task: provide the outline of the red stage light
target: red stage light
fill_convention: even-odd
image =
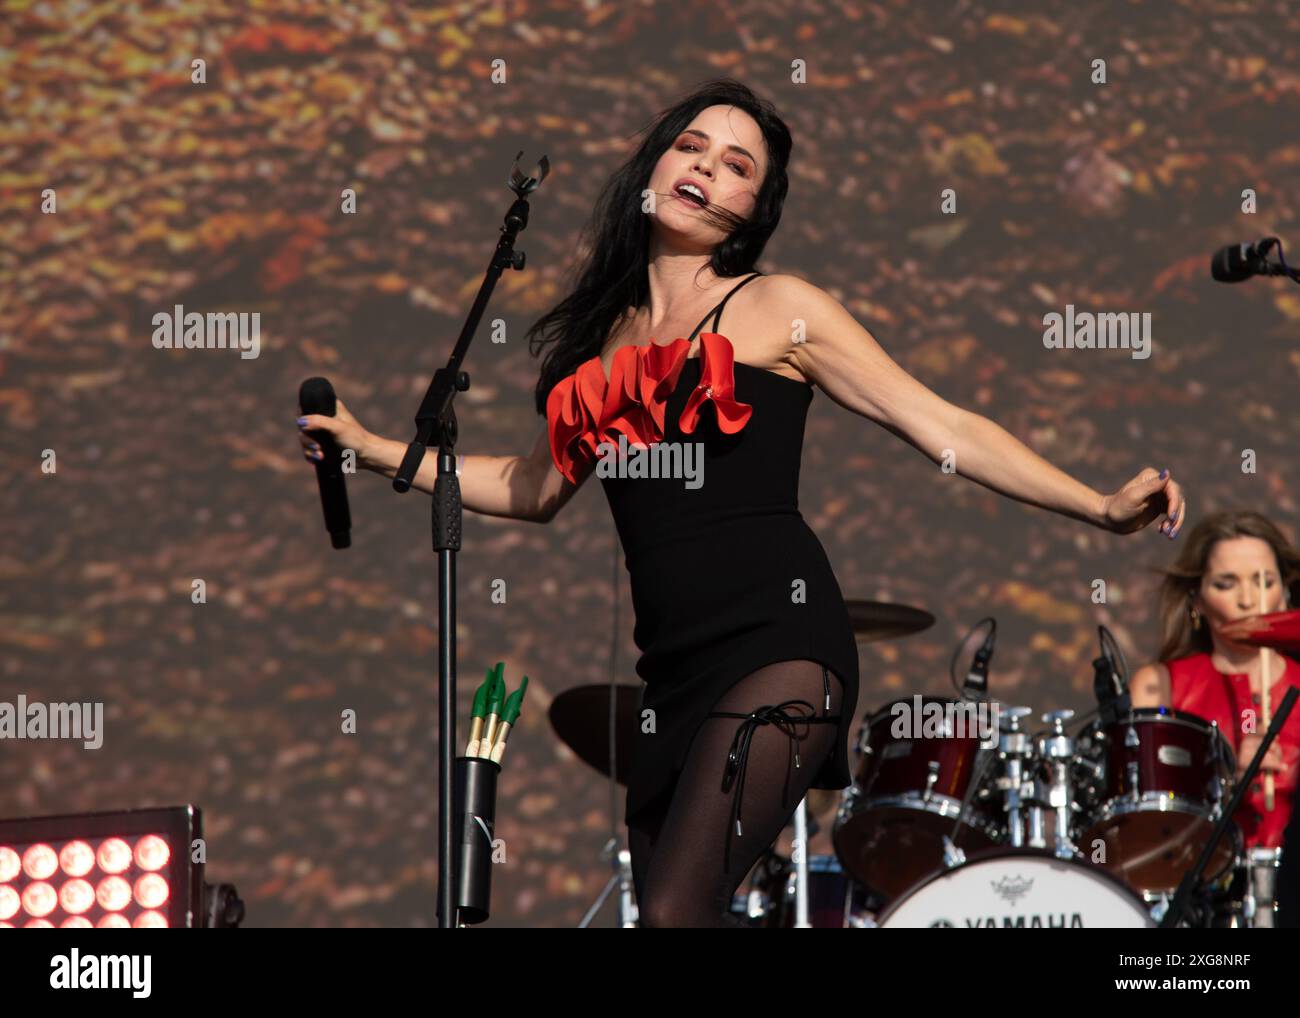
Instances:
[[[18,854],[11,847],[3,846],[0,850],[0,883],[7,883],[15,879],[21,871],[21,860]]]
[[[43,881],[38,881],[28,885],[21,894],[22,905],[27,914],[34,917],[44,917],[54,910],[58,905],[58,894],[50,884]]]
[[[120,876],[110,876],[101,880],[96,890],[96,898],[100,907],[107,911],[113,912],[123,910],[131,901],[132,894],[130,885]]]
[[[209,909],[204,900],[203,865],[192,860],[192,846],[201,836],[201,817],[197,808],[177,807],[7,820],[0,820],[0,926],[11,928],[190,928],[202,926]],[[217,925],[228,925],[238,903],[233,888],[222,887],[212,902]]]
[[[148,871],[157,871],[168,863],[170,856],[170,850],[166,841],[159,836],[150,834],[143,837],[136,843],[134,854],[136,864],[140,869]]]
[[[150,873],[142,876],[137,880],[134,889],[135,901],[145,909],[155,909],[161,906],[167,901],[169,890],[166,880],[156,873]]]
[[[76,840],[64,845],[59,854],[60,866],[66,874],[72,877],[82,877],[88,874],[94,867],[96,859],[96,854],[89,844],[82,840]]]
[[[59,889],[59,903],[65,912],[75,916],[85,912],[96,903],[96,891],[89,882],[80,878],[75,878],[64,883]]]
[[[100,869],[109,874],[118,874],[124,872],[132,863],[132,852],[130,846],[120,838],[109,838],[98,847],[97,860]]]
[[[14,888],[7,885],[0,885],[0,920],[5,920],[14,916],[21,906],[19,894]]]
[[[23,870],[30,879],[39,881],[46,880],[58,870],[58,856],[50,846],[42,843],[30,847],[23,853]]]

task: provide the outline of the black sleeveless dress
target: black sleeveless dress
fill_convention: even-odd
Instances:
[[[797,494],[804,427],[813,386],[748,364],[734,362],[734,399],[753,408],[748,420],[735,434],[722,431],[717,413],[703,401],[690,434],[681,431],[680,420],[701,380],[701,356],[686,358],[663,414],[663,442],[703,444],[703,483],[692,489],[678,478],[600,477],[626,557],[635,615],[634,641],[642,653],[635,670],[646,683],[640,716],[653,709],[653,733],[638,724],[624,819],[629,822],[674,785],[695,734],[722,694],[737,681],[766,664],[802,658],[820,663],[843,683],[840,713],[827,716],[824,700],[814,706],[826,722],[839,725],[835,749],[821,767],[811,787],[837,790],[851,783],[847,747],[859,684],[857,649],[843,597],[822,546],[799,512]],[[738,814],[747,745],[743,730],[756,724],[783,722],[780,713],[771,710],[741,725],[728,775],[740,778],[734,792],[733,819]],[[727,299],[761,272],[735,286],[689,337],[691,341],[712,315],[716,335]]]

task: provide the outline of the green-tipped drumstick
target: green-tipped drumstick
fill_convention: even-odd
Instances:
[[[528,681],[526,674],[522,679],[520,687],[508,697],[504,709],[498,736],[491,745],[490,758],[500,764],[510,732],[520,713]]]
[[[506,687],[503,678],[504,662],[498,662],[493,671],[492,679],[487,698],[485,727],[475,755],[484,758],[489,757],[492,743],[499,725],[500,717],[506,695]]]
[[[492,679],[492,669],[488,668],[486,674],[485,679],[476,690],[473,701],[469,739],[465,752],[465,756],[476,756],[483,730],[486,713],[488,694]]]

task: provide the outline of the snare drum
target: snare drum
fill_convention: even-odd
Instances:
[[[1082,862],[1057,858],[1049,851],[1033,849],[994,849],[952,869],[934,873],[889,905],[877,918],[879,928],[1152,928],[1156,925],[1142,899],[1104,869]]]
[[[982,746],[976,730],[941,730],[940,737],[918,738],[911,725],[918,703],[923,712],[961,704],[952,698],[920,696],[891,702],[867,720],[859,732],[858,751],[861,755],[853,784],[839,810],[833,832],[834,847],[845,868],[855,878],[888,900],[943,864],[944,836],[953,836],[954,844],[968,851],[990,848],[1003,838],[994,814],[984,802],[974,799],[963,822],[957,823],[963,799],[973,782],[993,778],[991,771],[976,777],[997,750]]]
[[[1141,893],[1172,894],[1209,839],[1234,772],[1235,754],[1217,726],[1193,714],[1164,707],[1133,709],[1130,714],[1103,728],[1095,721],[1088,738],[1101,748],[1101,806],[1087,821],[1078,846],[1085,858],[1093,859]],[[1234,824],[1218,845],[1204,873],[1207,881],[1217,880],[1232,866],[1241,838]]]

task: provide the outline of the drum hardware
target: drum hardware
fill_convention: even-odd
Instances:
[[[1003,793],[1003,806],[1010,845],[1016,848],[1025,847],[1025,813],[1033,797],[1032,783],[1026,780],[1026,764],[1034,759],[1033,738],[1020,727],[1020,720],[1034,712],[1030,707],[1011,707],[1003,709],[999,720],[1001,732],[999,738],[998,755],[1004,767],[1004,774],[995,781],[995,787]]]
[[[1300,694],[1300,690],[1293,686],[1288,688],[1264,735],[1258,748],[1242,777],[1237,783],[1227,804],[1195,863],[1180,882],[1173,900],[1160,923],[1161,928],[1176,925],[1186,910],[1191,895],[1232,822],[1232,818],[1257,774],[1266,753],[1276,739]]]
[[[922,797],[925,802],[931,802],[933,798],[933,788],[938,779],[939,773],[939,763],[936,761],[930,761],[927,765],[927,772],[926,785]]]
[[[1056,822],[1052,850],[1059,858],[1074,858],[1080,854],[1070,836],[1073,821],[1074,799],[1072,769],[1076,754],[1075,740],[1065,733],[1065,726],[1076,714],[1068,708],[1045,712],[1040,720],[1052,726],[1050,731],[1036,737],[1036,749],[1048,773],[1048,780],[1045,785],[1045,806],[1054,812]]]
[[[1276,896],[1277,875],[1281,862],[1282,848],[1252,847],[1248,851],[1242,867],[1244,871],[1244,893],[1242,901],[1242,923],[1249,928],[1275,928],[1277,907]]]
[[[817,855],[806,857],[801,865],[769,848],[757,866],[748,890],[733,897],[731,913],[755,928],[864,928],[874,925],[868,914],[866,892],[847,875],[835,855]],[[806,900],[802,907],[799,903],[801,881],[806,889],[802,892]],[[806,917],[800,921],[799,914],[806,909]],[[801,867],[807,875],[799,877]]]
[[[807,851],[808,834],[806,799],[800,801],[794,816],[794,838],[799,850],[794,853],[795,913],[794,928],[811,928],[809,917],[809,901],[808,888],[809,880]]]

